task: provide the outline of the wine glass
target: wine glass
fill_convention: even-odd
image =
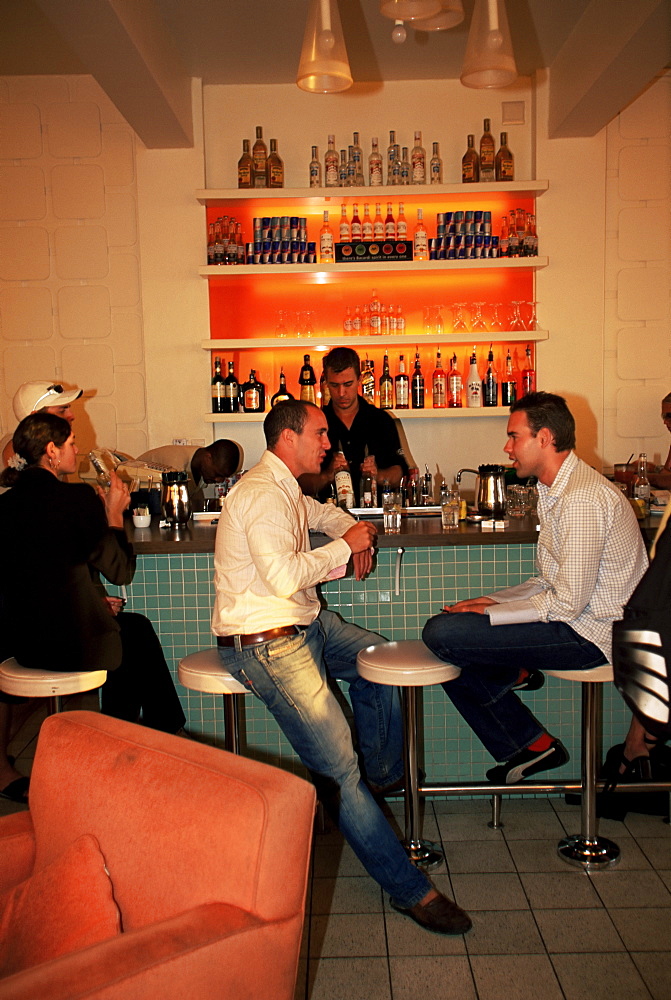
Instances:
[[[537,329],[537,302],[533,301],[527,301],[526,305],[528,308],[528,316],[526,324],[526,330],[533,330]]]
[[[472,303],[473,308],[471,314],[471,332],[482,331],[487,331],[487,326],[482,313],[482,308],[485,303],[481,301]]]
[[[466,302],[455,302],[452,307],[453,317],[453,332],[461,332],[463,331],[468,332],[468,327],[463,316],[463,310],[466,306]]]
[[[285,317],[286,313],[285,310],[277,310],[277,321],[275,329],[275,336],[279,338],[287,337],[288,335],[287,328],[285,324]]]
[[[490,331],[496,331],[504,329],[504,325],[499,314],[499,310],[502,306],[501,302],[492,303],[491,309]]]
[[[509,329],[512,331],[524,330],[525,327],[521,317],[520,309],[521,305],[521,301],[517,300],[513,300],[512,303],[513,309],[512,311]]]

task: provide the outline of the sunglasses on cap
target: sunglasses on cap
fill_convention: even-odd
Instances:
[[[40,405],[44,400],[55,394],[62,394],[64,390],[62,385],[58,384],[53,384],[47,388],[46,392],[41,396],[38,399],[33,406],[33,411],[36,411],[41,408]]]

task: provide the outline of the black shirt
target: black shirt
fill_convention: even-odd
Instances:
[[[327,453],[322,464],[322,470],[330,464],[335,449],[341,448],[350,466],[355,495],[360,501],[360,485],[361,475],[360,468],[365,456],[365,447],[368,446],[368,454],[375,457],[376,464],[379,469],[385,469],[395,465],[400,465],[404,476],[408,471],[408,465],[403,452],[397,428],[393,418],[385,411],[377,408],[359,395],[357,412],[350,428],[345,425],[335,413],[332,402],[325,407],[323,412],[326,417],[331,448]],[[332,492],[330,484],[317,494],[320,500],[326,499]]]

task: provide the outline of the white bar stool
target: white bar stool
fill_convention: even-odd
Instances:
[[[27,698],[47,698],[49,702],[49,714],[62,712],[62,696],[84,692],[100,687],[107,680],[107,671],[97,670],[74,672],[61,672],[22,667],[13,657],[0,663],[0,690],[11,695]]]
[[[543,673],[560,679],[580,682],[582,687],[581,746],[581,833],[560,840],[557,848],[558,854],[568,863],[588,871],[605,869],[616,864],[620,857],[620,848],[615,842],[597,836],[596,795],[597,774],[600,766],[599,743],[603,694],[603,684],[613,681],[613,668],[609,663],[594,668],[583,670],[563,670],[545,669]]]
[[[178,679],[185,688],[203,692],[223,695],[225,735],[224,740],[226,749],[233,753],[240,754],[240,695],[252,694],[225,669],[219,656],[217,646],[188,655],[180,660],[178,666]]]
[[[360,675],[372,682],[400,687],[402,692],[404,715],[405,825],[405,838],[404,845],[412,862],[425,870],[436,868],[445,860],[439,844],[421,839],[419,808],[417,748],[418,714],[415,688],[450,681],[460,674],[460,669],[436,657],[420,639],[386,642],[368,647],[358,653],[357,668]]]

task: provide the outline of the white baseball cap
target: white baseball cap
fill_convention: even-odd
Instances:
[[[13,407],[16,418],[20,421],[30,414],[47,407],[62,406],[68,406],[82,395],[83,390],[78,388],[72,389],[65,389],[62,385],[45,381],[34,381],[22,384],[14,395],[13,402]]]

